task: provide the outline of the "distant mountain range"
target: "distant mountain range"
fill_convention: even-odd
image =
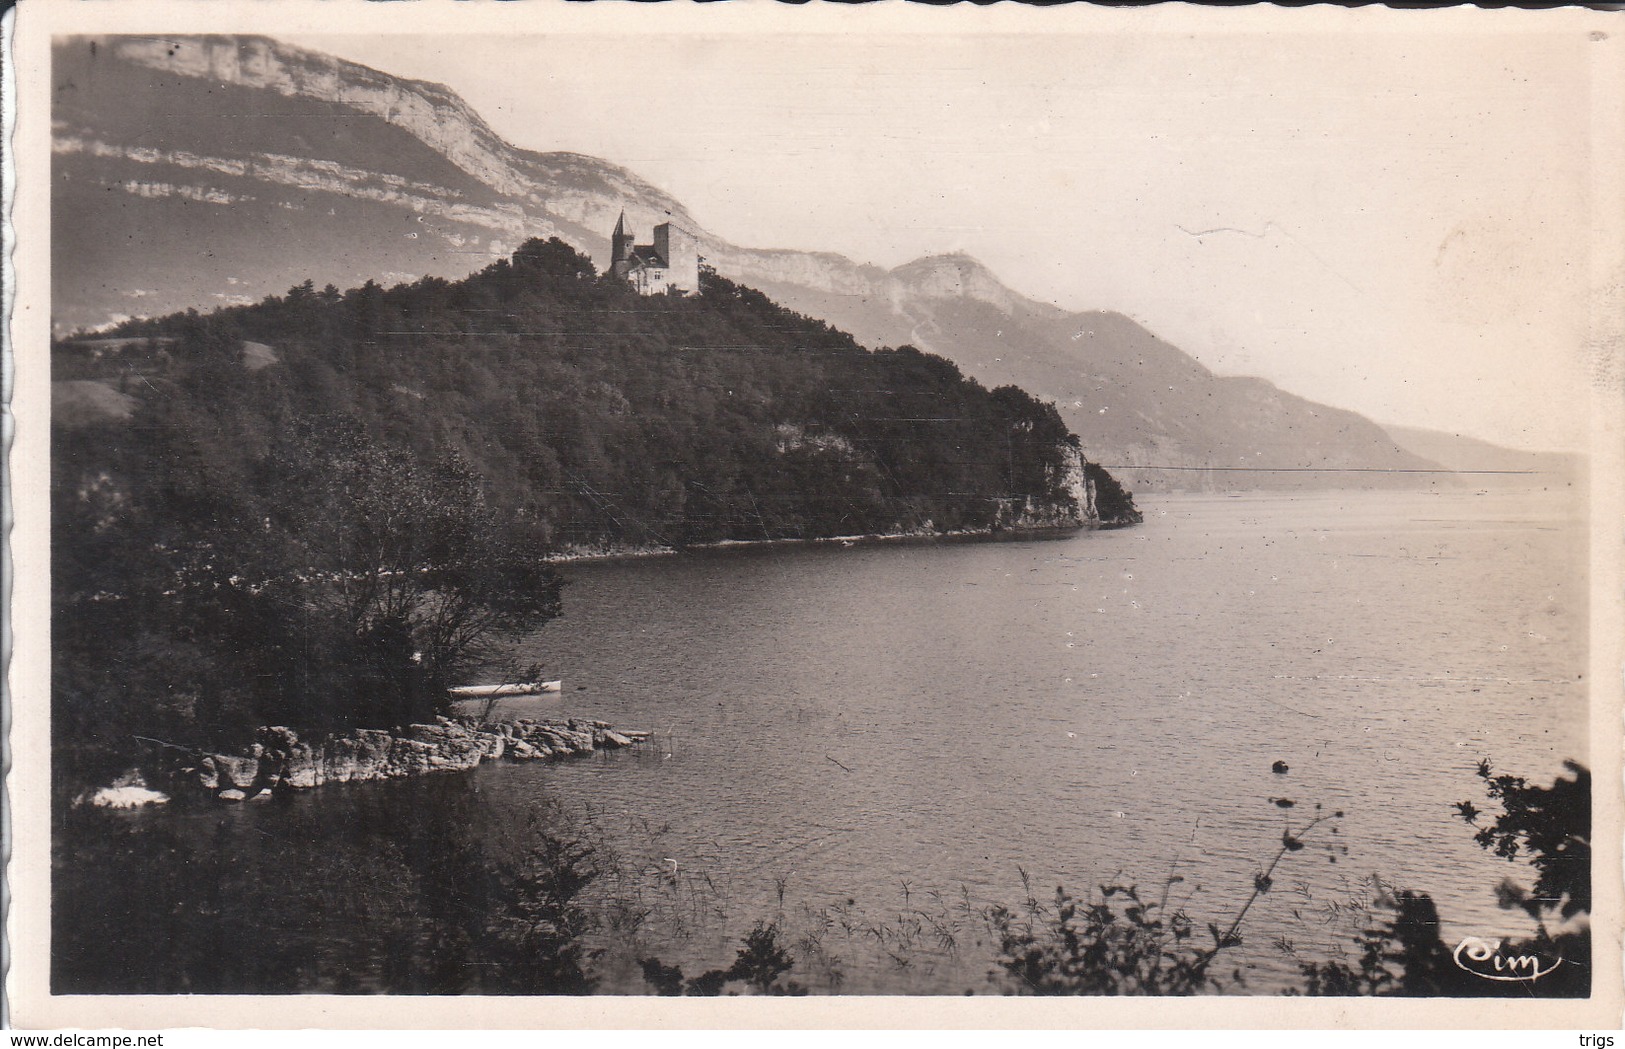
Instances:
[[[1071,313],[1024,298],[967,255],[927,257],[888,271],[832,254],[740,248],[708,233],[680,202],[621,167],[576,153],[535,153],[510,146],[455,94],[438,85],[402,79],[326,55],[259,37],[81,37],[61,40],[54,50],[53,321],[59,331],[97,327],[117,318],[254,301],[308,279],[346,289],[371,279],[387,284],[427,275],[459,278],[534,236],[558,236],[607,265],[610,232],[623,209],[638,235],[669,221],[695,235],[707,264],[801,312],[827,320],[871,346],[911,344],[948,358],[987,386],[1011,383],[1056,403],[1089,454],[1137,489],[1234,489],[1447,482],[1420,445],[1404,446],[1364,416],[1298,398],[1261,379],[1219,376],[1126,316],[1109,312]]]
[[[1515,475],[1535,484],[1584,484],[1587,458],[1580,453],[1549,451],[1527,451],[1507,448],[1461,435],[1423,429],[1390,425],[1386,429],[1401,446],[1450,470],[1463,472],[1465,480],[1488,480],[1497,475]]]

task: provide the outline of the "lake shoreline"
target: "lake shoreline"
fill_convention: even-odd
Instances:
[[[581,718],[519,718],[495,721],[465,715],[392,729],[354,729],[342,734],[303,740],[296,730],[281,726],[262,726],[248,751],[234,754],[196,750],[159,743],[161,756],[184,752],[186,758],[155,758],[142,763],[157,781],[176,793],[205,794],[222,801],[264,800],[286,790],[306,790],[330,784],[400,779],[450,772],[467,771],[487,761],[523,762],[590,755],[598,750],[629,748],[645,740],[648,732],[615,729],[608,722]],[[82,803],[101,808],[134,808],[169,802],[170,795],[150,787],[147,774],[137,768],[106,787],[82,797]]]
[[[1265,995],[1305,985],[1294,958],[1271,946],[1279,937],[1310,961],[1346,957],[1382,884],[1425,891],[1438,902],[1442,938],[1530,936],[1528,916],[1502,909],[1493,887],[1517,870],[1475,843],[1455,804],[1479,796],[1476,759],[1544,786],[1567,757],[1587,758],[1586,594],[1577,504],[1529,491],[1482,497],[1472,494],[1169,495],[1154,502],[1143,529],[1048,543],[970,541],[862,550],[821,547],[561,568],[573,580],[568,613],[528,636],[509,658],[516,667],[544,661],[568,692],[446,712],[503,720],[595,717],[657,733],[644,746],[583,761],[484,761],[465,775],[427,775],[231,802],[193,786],[167,806],[62,810],[53,955],[62,989],[117,992],[480,992],[481,957],[446,953],[478,951],[464,905],[488,871],[552,840],[602,847],[606,875],[588,897],[602,994],[652,995],[638,960],[651,957],[690,976],[729,966],[758,921],[777,918],[796,983],[819,995],[1007,993],[998,935],[982,918],[996,905],[1024,918],[1029,895],[1048,908],[1058,885],[1077,896],[1117,880],[1162,892],[1196,921],[1228,928],[1291,832],[1299,842],[1246,913],[1243,947],[1224,953],[1225,995]],[[1346,818],[1305,835],[1305,823],[1341,810]]]
[[[1126,528],[1143,522],[1106,523],[1093,522],[1076,525],[994,529],[967,529],[942,532],[923,531],[802,538],[747,540],[722,540],[676,547],[666,546],[631,546],[596,549],[573,548],[545,557],[547,563],[608,562],[670,557],[693,553],[711,553],[738,550],[760,550],[785,547],[828,546],[849,547],[907,543],[966,542],[995,542],[1064,539],[1082,532]]]

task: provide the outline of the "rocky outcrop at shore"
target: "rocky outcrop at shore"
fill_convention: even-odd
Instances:
[[[244,754],[203,753],[178,770],[180,780],[190,780],[225,801],[267,796],[282,789],[309,789],[327,784],[389,779],[472,769],[482,761],[502,759],[525,761],[590,754],[596,750],[629,747],[647,734],[617,731],[604,722],[579,719],[544,721],[523,718],[508,722],[482,723],[478,719],[441,717],[431,724],[415,724],[396,731],[361,729],[342,736],[305,741],[290,727],[263,727],[254,745]]]

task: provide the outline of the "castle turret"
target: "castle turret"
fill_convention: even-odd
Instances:
[[[618,277],[625,277],[631,260],[634,244],[634,235],[626,229],[625,215],[623,209],[612,236],[611,271]]]

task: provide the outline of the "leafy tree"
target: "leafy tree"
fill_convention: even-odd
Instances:
[[[1521,777],[1494,774],[1488,760],[1479,762],[1477,772],[1491,800],[1499,802],[1503,810],[1492,822],[1479,826],[1479,811],[1469,802],[1457,803],[1458,815],[1478,829],[1474,839],[1480,846],[1512,862],[1525,855],[1538,874],[1531,894],[1515,886],[1515,904],[1539,920],[1554,910],[1563,920],[1591,910],[1591,848],[1592,796],[1590,770],[1571,760],[1564,763],[1569,776],[1557,778],[1550,787],[1531,786]]]
[[[1045,916],[1035,901],[1029,901],[1029,918],[1024,922],[1005,907],[995,907],[989,916],[1000,945],[999,965],[1012,978],[1018,993],[1044,995],[1192,994],[1218,981],[1209,973],[1203,950],[1193,941],[1193,921],[1181,911],[1163,917],[1164,902],[1141,899],[1136,886],[1101,885],[1098,897],[1081,902],[1057,886],[1052,914]]]
[[[747,935],[730,970],[731,976],[748,984],[762,994],[771,993],[778,979],[794,965],[794,958],[779,945],[777,926],[758,922]]]
[[[727,969],[711,969],[685,982],[680,967],[666,965],[654,957],[638,960],[645,979],[661,996],[677,996],[683,994],[712,997],[721,995],[730,983],[742,983],[763,995],[803,995],[806,989],[794,981],[778,982],[794,965],[794,957],[781,945],[778,924],[758,922],[745,937],[733,963]]]
[[[1132,494],[1122,487],[1121,483],[1102,466],[1092,462],[1085,462],[1086,475],[1095,488],[1097,512],[1103,525],[1109,527],[1118,527],[1143,522],[1143,516],[1134,503]]]
[[[1585,997],[1590,991],[1590,869],[1591,787],[1589,770],[1573,761],[1564,762],[1570,776],[1557,778],[1551,787],[1530,786],[1522,777],[1494,774],[1488,761],[1480,761],[1477,772],[1491,800],[1499,803],[1502,811],[1486,824],[1478,823],[1484,812],[1470,801],[1456,803],[1457,813],[1477,829],[1477,844],[1511,861],[1525,856],[1538,873],[1533,893],[1507,878],[1496,890],[1502,908],[1522,910],[1538,923],[1535,937],[1503,944],[1502,953],[1540,958],[1544,975],[1531,982],[1487,980],[1459,964],[1451,947],[1442,941],[1436,904],[1426,893],[1407,891],[1388,894],[1379,903],[1390,917],[1355,940],[1360,955],[1353,964],[1341,960],[1301,965],[1308,994],[1498,997]],[[1553,931],[1546,923],[1556,916],[1565,926]]]
[[[1325,822],[1341,819],[1343,813],[1320,814],[1316,814],[1295,831],[1290,823],[1282,832],[1280,845],[1268,865],[1254,874],[1253,890],[1224,928],[1212,921],[1205,926],[1210,943],[1195,932],[1195,921],[1182,909],[1169,910],[1168,899],[1173,886],[1185,880],[1175,874],[1165,882],[1159,899],[1143,899],[1136,885],[1100,885],[1095,896],[1081,901],[1057,886],[1053,911],[1046,910],[1029,892],[1025,920],[1001,905],[989,911],[989,921],[1000,943],[999,966],[1012,978],[1017,993],[1043,995],[1190,995],[1223,988],[1225,980],[1214,969],[1224,952],[1243,945],[1242,926],[1255,901],[1271,890],[1275,871],[1286,856],[1304,851],[1307,836]],[[1292,800],[1272,798],[1279,808],[1293,808]],[[1234,983],[1243,982],[1238,968],[1229,977]]]
[[[486,989],[499,993],[590,994],[596,982],[590,971],[594,951],[583,941],[594,922],[578,898],[601,876],[596,850],[582,842],[543,834],[519,861],[502,865],[498,870],[500,905],[477,941],[487,972]]]
[[[238,743],[262,723],[288,724],[316,733],[359,725],[388,726],[422,719],[446,703],[445,686],[471,667],[494,657],[506,637],[535,630],[558,612],[562,582],[544,561],[545,547],[523,523],[505,520],[487,505],[479,479],[453,454],[427,464],[343,421],[291,425],[265,456],[247,461],[216,454],[241,445],[218,437],[211,417],[188,409],[166,416],[154,405],[144,447],[102,469],[74,439],[64,443],[55,490],[57,578],[53,589],[55,718],[67,778],[85,781],[115,775],[134,734],[192,746]]]
[[[529,239],[517,249],[513,256],[512,265],[517,272],[543,277],[557,279],[580,280],[594,278],[596,273],[592,263],[569,245],[555,236],[544,241],[538,238]]]
[[[407,780],[392,786],[389,799],[370,792],[342,792],[321,806],[290,806],[249,830],[222,826],[200,837],[174,820],[130,820],[87,805],[63,814],[59,832],[80,862],[65,864],[53,880],[52,980],[59,993],[207,993],[586,994],[595,988],[594,907],[588,902],[609,858],[574,822],[531,809],[521,827],[493,814],[475,784],[454,778],[435,782]],[[260,856],[276,866],[275,878],[245,856]],[[253,949],[221,950],[222,944],[251,944]],[[357,848],[369,858],[356,864]]]
[[[499,639],[534,630],[558,613],[562,581],[542,558],[542,550],[524,544],[514,528],[501,526],[486,503],[479,478],[454,454],[427,465],[356,430],[340,426],[298,436],[269,463],[263,490],[273,493],[275,505],[267,507],[266,529],[285,533],[290,543],[281,565],[268,565],[267,588],[285,593],[301,614],[332,622],[350,642],[360,689],[410,696],[409,711],[420,715],[443,701],[445,687],[473,664],[489,657]]]

